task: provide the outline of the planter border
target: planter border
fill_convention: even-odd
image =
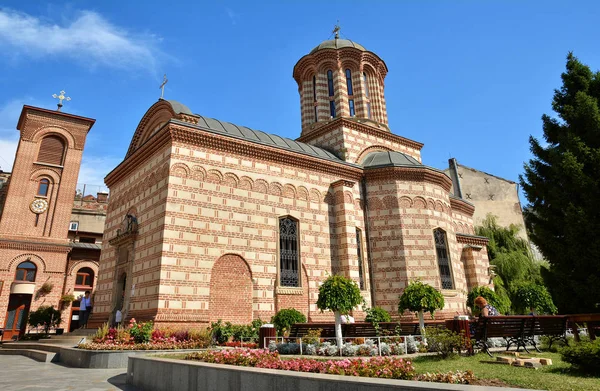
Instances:
[[[228,390],[250,390],[257,389],[287,391],[295,391],[300,389],[311,390],[343,390],[350,389],[354,391],[424,391],[447,390],[456,391],[460,390],[477,391],[535,391],[523,389],[424,382],[322,374],[226,365],[147,356],[131,356],[129,360],[127,374],[127,383],[145,390],[160,391],[183,390],[193,390],[200,389],[209,391]]]

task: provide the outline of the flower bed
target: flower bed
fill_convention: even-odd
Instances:
[[[416,375],[415,369],[411,362],[398,357],[380,357],[334,360],[321,360],[302,358],[280,360],[279,352],[271,352],[267,349],[232,349],[230,350],[212,350],[188,354],[185,359],[211,363],[262,368],[339,375],[411,380],[418,380],[453,383],[458,384],[468,384],[476,379],[471,371],[462,371]]]
[[[256,349],[258,346],[258,344],[254,342],[247,342],[233,341],[231,342],[226,342],[223,346],[230,347],[234,347],[238,348],[243,347],[252,349]]]
[[[103,325],[94,336],[91,343],[79,344],[77,348],[89,350],[162,350],[185,349],[197,349],[209,347],[211,343],[211,333],[207,330],[181,330],[165,328],[155,328],[152,322],[137,323],[135,319],[131,319],[127,327],[109,328],[107,324]]]

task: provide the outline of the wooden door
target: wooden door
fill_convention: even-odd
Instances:
[[[10,295],[4,328],[4,333],[3,340],[6,341],[21,336],[25,333],[31,299],[31,295],[17,295],[14,294]]]

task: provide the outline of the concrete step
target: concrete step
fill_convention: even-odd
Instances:
[[[85,329],[77,329],[69,333],[66,333],[62,335],[64,336],[90,336],[94,335],[97,331],[97,329],[91,329],[87,328]]]
[[[7,350],[36,350],[50,352],[55,353],[59,353],[61,348],[66,346],[65,345],[53,344],[46,344],[35,342],[13,342],[9,343],[3,343],[0,351]]]
[[[58,353],[33,349],[14,349],[2,348],[0,351],[0,355],[20,355],[25,356],[37,361],[42,362],[58,362]]]

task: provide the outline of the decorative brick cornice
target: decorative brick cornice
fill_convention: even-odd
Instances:
[[[132,243],[137,237],[138,231],[136,230],[134,231],[128,231],[119,234],[113,238],[109,240],[109,244],[115,247],[121,246],[123,245]]]
[[[296,141],[308,143],[312,140],[324,135],[339,127],[345,127],[392,142],[420,151],[424,145],[424,144],[394,134],[389,131],[379,129],[357,120],[341,117],[342,118],[337,118],[305,135],[300,136]]]
[[[440,186],[446,191],[450,191],[452,183],[450,178],[445,174],[432,168],[424,166],[416,166],[414,167],[384,167],[365,170],[365,175],[368,181],[375,180],[402,180],[418,182],[428,182]]]
[[[464,214],[470,217],[472,217],[474,213],[475,209],[474,205],[462,199],[451,196],[450,201],[451,209],[455,210]]]
[[[275,293],[278,295],[300,295],[304,294],[304,289],[301,287],[281,287],[279,285],[276,289]]]
[[[487,237],[472,235],[468,234],[456,233],[457,242],[463,244],[465,244],[477,246],[487,246],[489,240]]]
[[[71,248],[69,244],[64,244],[66,245],[48,243],[27,241],[27,242],[15,240],[0,239],[0,249],[11,249],[23,251],[27,251],[36,252],[40,251],[49,252],[66,253],[70,252]]]
[[[343,180],[334,181],[336,182],[331,183],[331,187],[335,187],[333,188],[340,186],[351,188],[353,188],[356,182],[346,180],[342,179]]]
[[[170,129],[173,141],[202,146],[245,156],[256,159],[294,166],[342,177],[357,181],[363,176],[363,169],[352,164],[343,162],[339,163],[273,147],[251,142],[246,140],[221,135],[193,127],[186,126],[182,123],[178,123],[172,119]]]

